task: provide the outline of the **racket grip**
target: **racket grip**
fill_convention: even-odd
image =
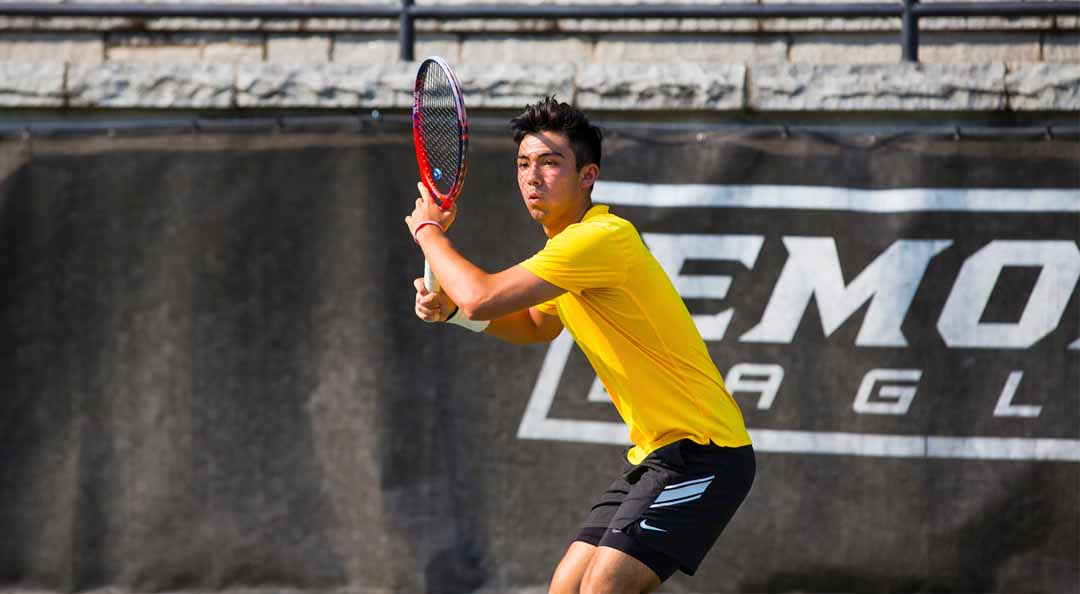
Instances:
[[[438,281],[426,260],[425,259],[424,280],[425,287],[429,293],[436,293],[440,291],[440,286]]]

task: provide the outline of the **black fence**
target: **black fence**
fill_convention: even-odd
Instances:
[[[71,137],[76,136],[96,136],[119,137],[150,134],[279,133],[309,132],[314,133],[346,133],[365,134],[384,126],[409,125],[411,115],[399,113],[384,113],[378,110],[364,110],[356,113],[303,115],[289,112],[262,115],[207,117],[181,114],[141,117],[121,116],[93,119],[31,117],[0,121],[0,140]],[[663,122],[610,119],[601,117],[594,121],[606,130],[641,131],[661,130],[670,133],[775,133],[786,139],[802,134],[819,135],[877,135],[882,137],[912,135],[930,135],[955,141],[985,139],[1025,141],[1042,140],[1065,140],[1073,142],[1080,140],[1080,126],[1071,121],[1041,118],[1038,123],[1027,121],[1014,121],[994,123],[958,122],[917,123],[910,121],[883,123],[845,123]],[[470,129],[505,132],[508,118],[487,114],[472,114],[470,118]]]
[[[456,328],[421,323],[412,314],[414,282],[423,260],[401,220],[416,191],[409,119],[386,117],[331,133],[328,119],[196,120],[197,128],[114,129],[115,135],[51,136],[39,125],[29,141],[0,137],[0,592],[534,592],[542,588],[593,501],[624,465],[626,433],[612,404],[589,399],[596,374],[566,335],[553,343],[516,348]],[[598,197],[634,224],[678,285],[749,425],[760,464],[751,494],[694,578],[676,574],[666,592],[1080,592],[1080,259],[1080,142],[1063,131],[1015,130],[997,139],[946,130],[909,134],[808,132],[796,127],[726,130],[610,127]],[[502,123],[471,128],[469,177],[452,240],[462,253],[487,270],[502,270],[535,252],[546,240],[515,197],[514,143]],[[791,282],[797,270],[813,272],[815,298]]]
[[[921,3],[916,0],[897,2],[822,4],[785,3],[769,4],[747,3],[718,4],[552,5],[469,5],[452,6],[417,5],[411,0],[401,0],[400,4],[371,5],[353,4],[334,5],[275,3],[252,5],[226,4],[49,3],[35,2],[0,3],[0,16],[163,18],[248,18],[271,19],[338,18],[360,19],[371,18],[399,18],[400,59],[409,61],[414,59],[415,22],[421,19],[444,20],[475,19],[622,19],[835,18],[900,18],[903,60],[918,62],[919,19],[929,17],[1010,17],[1067,16],[1080,14],[1080,1],[983,2],[975,3],[947,2]]]

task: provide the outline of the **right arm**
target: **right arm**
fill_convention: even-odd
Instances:
[[[564,329],[559,317],[545,314],[535,307],[525,307],[491,320],[484,332],[502,340],[515,344],[527,344],[552,341]],[[414,286],[417,292],[415,314],[422,320],[429,322],[442,322],[452,315],[464,315],[453,301],[444,292],[432,293],[427,292],[422,277],[414,280]]]

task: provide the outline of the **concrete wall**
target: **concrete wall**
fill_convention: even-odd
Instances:
[[[858,110],[1080,110],[1080,17],[1009,18],[922,19],[919,65],[901,63],[898,19],[508,20],[418,21],[416,56],[441,54],[457,66],[472,106],[514,107],[552,92],[590,108],[629,110],[781,111]],[[408,106],[414,65],[399,61],[395,20],[306,19],[289,21],[172,19],[97,19],[0,17],[0,107],[161,108],[311,107],[384,108]],[[464,4],[467,0],[438,0],[443,4]]]

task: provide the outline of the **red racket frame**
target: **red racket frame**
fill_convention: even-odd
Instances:
[[[445,210],[451,209],[461,191],[467,169],[468,124],[461,87],[453,70],[445,60],[437,56],[433,56],[424,60],[419,69],[414,86],[412,116],[414,143],[421,179],[432,195],[438,205]],[[427,154],[426,146],[422,137],[423,121],[422,113],[423,97],[423,83],[427,70],[433,67],[441,68],[450,82],[451,92],[460,129],[459,142],[459,158],[455,181],[449,192],[444,194],[438,190]]]

